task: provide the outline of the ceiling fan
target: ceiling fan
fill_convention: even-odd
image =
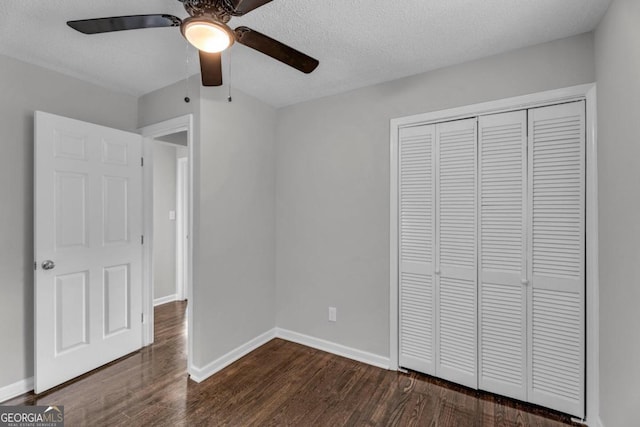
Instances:
[[[235,41],[271,57],[304,73],[310,73],[320,64],[317,60],[293,48],[245,26],[241,26],[233,30],[227,25],[231,17],[244,15],[268,3],[273,0],[177,0],[182,3],[190,16],[183,20],[175,16],[166,14],[133,15],[70,21],[66,22],[70,27],[84,34],[94,34],[136,29],[166,27],[180,27],[181,32],[187,41],[199,50],[202,84],[206,86],[221,86],[222,82],[221,52],[232,45]]]

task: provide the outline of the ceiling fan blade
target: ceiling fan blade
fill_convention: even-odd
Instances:
[[[202,85],[205,86],[222,86],[222,74],[221,53],[210,53],[199,51]]]
[[[233,15],[238,16],[243,15],[268,3],[273,0],[231,0],[231,4],[233,8]]]
[[[242,26],[235,29],[236,38],[237,42],[254,49],[305,73],[311,73],[319,65],[319,61],[280,42],[247,27]]]
[[[71,21],[66,22],[68,26],[84,34],[94,34],[126,30],[163,27],[175,27],[181,24],[181,19],[175,16],[164,14],[154,14],[152,15],[139,15],[111,17]]]

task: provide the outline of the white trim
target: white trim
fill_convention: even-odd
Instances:
[[[397,370],[398,340],[398,247],[397,243],[398,218],[397,214],[398,202],[397,173],[398,132],[400,128],[516,110],[578,100],[586,100],[587,116],[587,169],[586,174],[588,195],[586,208],[587,214],[586,238],[587,254],[586,291],[586,333],[587,381],[586,388],[587,396],[586,421],[599,420],[599,374],[598,370],[599,356],[599,319],[598,246],[597,141],[596,84],[592,83],[482,103],[456,108],[392,119],[390,123],[390,283],[390,357],[389,369]]]
[[[178,301],[179,299],[177,294],[173,294],[163,297],[157,298],[153,300],[153,305],[154,307],[171,302]]]
[[[188,171],[189,161],[188,157],[176,158],[176,220],[175,224],[176,248],[176,293],[178,301],[186,299],[186,289],[188,280],[186,273],[188,261],[187,257],[188,253],[186,249],[188,246],[188,222],[184,215],[188,218],[188,196],[189,192],[188,185]]]
[[[399,126],[394,124],[393,119],[390,128],[390,238],[390,308],[390,346],[389,369],[394,370],[398,370],[399,366],[398,359],[399,358],[398,351],[399,340],[398,333],[399,324],[398,301],[398,281],[399,268],[398,264],[399,260],[398,247],[399,243],[398,238],[398,230],[399,224],[398,215],[399,197],[398,190],[399,132]]]
[[[586,225],[586,263],[587,267],[586,276],[586,353],[587,357],[586,364],[586,405],[585,420],[590,425],[592,420],[597,420],[600,425],[599,415],[599,294],[598,207],[597,137],[597,90],[594,84],[586,94],[586,128],[587,132],[586,143],[586,205],[587,218]]]
[[[192,127],[192,114],[187,114],[185,115],[166,120],[157,124],[149,125],[139,129],[140,133],[144,137],[156,138],[183,131],[190,131],[189,127]],[[191,141],[190,141],[188,136],[187,147]]]
[[[449,109],[403,117],[390,120],[392,131],[394,127],[406,127],[427,124],[444,121],[456,120],[473,117],[480,115],[494,114],[502,112],[539,107],[553,103],[567,102],[584,99],[586,95],[595,85],[595,83],[591,83],[525,95],[497,100]]]
[[[280,328],[275,328],[275,336],[282,339],[317,349],[323,351],[364,363],[384,369],[389,369],[390,365],[389,358],[364,351],[339,344],[329,341],[288,330]]]
[[[30,377],[25,379],[18,381],[14,383],[0,388],[0,403],[29,392],[34,389],[34,377]]]
[[[190,372],[189,372],[191,379],[199,383],[213,375],[264,344],[276,337],[276,329],[274,328],[256,337],[244,344],[234,349],[203,367],[202,368],[193,366]]]
[[[146,160],[143,173],[144,203],[143,213],[145,244],[143,248],[143,311],[145,321],[143,327],[143,345],[149,345],[153,343],[154,336],[153,301],[153,175],[153,144],[158,142],[152,139],[182,131],[187,131],[187,143],[189,163],[188,176],[189,236],[193,236],[193,221],[194,211],[193,207],[194,169],[194,123],[193,114],[188,114],[138,129],[143,138],[143,156]],[[193,359],[193,307],[187,307],[187,370],[190,374],[194,370]],[[188,300],[193,293],[193,239],[189,239],[187,250],[187,282],[186,297]]]
[[[154,197],[153,194],[153,138],[143,137],[143,159],[146,159],[146,165],[143,166],[143,227],[144,243],[142,247],[143,255],[143,268],[142,277],[143,297],[142,301],[143,309],[143,315],[146,322],[143,323],[143,346],[153,344],[154,340],[154,333],[153,286],[154,280],[153,247],[153,227],[154,229],[153,216]]]

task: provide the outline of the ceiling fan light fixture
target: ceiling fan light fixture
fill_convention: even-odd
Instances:
[[[200,16],[198,17],[191,17],[184,20],[181,25],[181,31],[186,40],[192,45],[201,51],[211,53],[215,53],[223,51],[233,44],[235,37],[231,29],[225,24],[209,17]]]

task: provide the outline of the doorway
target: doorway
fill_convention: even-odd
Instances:
[[[192,246],[190,237],[192,233],[192,187],[193,177],[191,163],[193,148],[193,117],[189,114],[139,129],[143,137],[143,197],[144,201],[143,290],[143,345],[151,345],[154,341],[154,306],[172,301],[189,300],[192,293]],[[187,369],[190,374],[192,370],[192,309],[187,305]]]
[[[182,131],[153,140],[153,241],[148,243],[153,245],[153,295],[154,307],[173,301],[182,301],[186,299],[185,286],[187,280],[185,272],[188,258],[185,250],[188,237],[187,223],[188,207],[185,196],[188,192],[187,171],[188,166],[187,131]]]

